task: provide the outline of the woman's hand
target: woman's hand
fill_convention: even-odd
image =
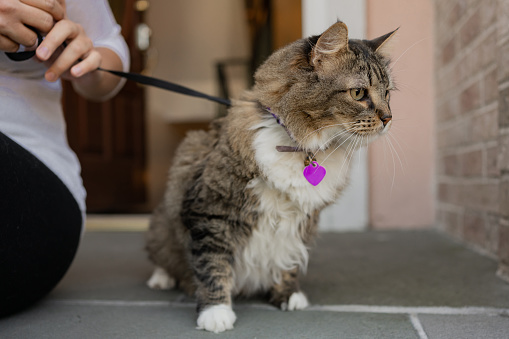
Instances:
[[[94,48],[92,41],[86,34],[81,25],[66,19],[57,22],[47,35],[36,51],[37,58],[45,63],[48,67],[45,76],[46,80],[53,82],[60,77],[70,80],[75,80],[80,77],[95,70],[101,65],[102,57],[98,50]],[[64,49],[62,46],[65,41],[67,45]]]
[[[21,44],[29,48],[35,46],[37,42],[37,34],[30,29],[26,25],[31,26],[43,34],[48,32],[53,28],[55,21],[59,21],[65,17],[65,0],[0,0],[0,50],[6,52],[17,52]]]
[[[71,81],[75,90],[84,97],[91,100],[98,101],[104,100],[116,87],[120,80],[120,78],[108,73],[97,71],[98,67],[102,66],[107,69],[118,70],[122,70],[122,63],[118,55],[110,49],[99,47],[95,48],[91,40],[87,35],[80,24],[64,19],[57,22],[47,35],[36,51],[36,57],[47,65],[48,69],[45,74],[45,79],[52,82],[61,77]],[[66,47],[62,46],[65,41]]]
[[[35,48],[37,41],[37,35],[25,25],[32,26],[46,37],[36,50],[36,58],[44,63],[48,68],[45,74],[46,80],[53,82],[62,77],[72,81],[74,87],[78,93],[91,100],[105,100],[119,84],[120,78],[108,73],[96,71],[98,67],[102,66],[107,69],[122,70],[122,63],[119,56],[111,50],[106,48],[95,48],[81,25],[67,18],[65,4],[65,0],[0,0],[0,50],[7,52],[16,52],[21,45]],[[66,47],[62,47],[65,41]]]

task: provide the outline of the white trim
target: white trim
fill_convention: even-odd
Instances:
[[[320,231],[361,231],[367,228],[369,221],[369,200],[368,159],[367,152],[363,150],[359,153],[355,154],[352,160],[351,180],[341,197],[335,204],[330,206],[322,212],[319,227]],[[302,17],[303,37],[320,34],[336,21],[341,20],[347,24],[350,38],[366,38],[366,0],[302,0]]]

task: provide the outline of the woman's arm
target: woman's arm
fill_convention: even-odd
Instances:
[[[116,48],[123,55],[122,59],[113,48],[107,48],[111,45],[115,47],[126,45],[119,33],[113,33],[116,24],[104,1],[91,1],[87,2],[75,2],[74,6],[79,6],[79,16],[74,12],[75,21],[70,20],[68,15],[65,19],[58,21],[47,35],[36,51],[37,57],[48,65],[48,69],[45,74],[45,78],[49,81],[55,81],[61,77],[70,80],[78,93],[90,100],[100,101],[108,98],[119,88],[120,78],[105,72],[95,70],[99,67],[115,70],[125,70],[128,61],[127,48]],[[76,21],[80,20],[92,27],[84,27]],[[102,47],[94,46],[93,37]],[[88,30],[92,33],[92,38],[87,35]],[[64,41],[68,46],[62,48]],[[94,7],[86,7],[90,4]]]

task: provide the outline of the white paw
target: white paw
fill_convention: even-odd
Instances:
[[[202,311],[199,315],[197,322],[197,329],[202,329],[213,332],[218,333],[233,329],[233,325],[236,320],[236,316],[231,307],[222,303],[221,305],[217,305],[208,307]]]
[[[282,310],[289,310],[287,311],[299,310],[303,309],[309,306],[309,303],[306,296],[301,292],[294,292],[290,297],[288,303],[283,303],[281,306]],[[284,309],[283,307],[284,304]]]
[[[170,276],[165,270],[159,267],[156,267],[151,277],[147,282],[147,285],[152,289],[163,290],[167,290],[171,289],[176,286],[174,285],[176,284],[175,279]]]

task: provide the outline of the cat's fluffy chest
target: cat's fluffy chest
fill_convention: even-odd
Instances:
[[[263,177],[256,178],[249,183],[248,187],[259,201],[258,214],[258,224],[251,235],[246,247],[239,251],[234,269],[236,292],[251,293],[269,288],[281,279],[281,271],[298,267],[305,272],[308,259],[308,252],[303,240],[303,227],[308,222],[309,216],[337,198],[338,192],[347,183],[348,162],[343,150],[339,149],[328,157],[324,164],[328,173],[322,182],[317,186],[312,185],[303,177],[304,161],[303,153],[280,153],[275,149],[275,145],[288,145],[291,141],[283,128],[273,121],[267,120],[257,132],[253,145],[257,163],[263,173]],[[317,161],[323,161],[329,153],[317,155]]]
[[[263,174],[267,185],[287,195],[289,199],[296,203],[303,213],[310,213],[336,200],[340,191],[346,186],[348,180],[349,162],[345,151],[342,147],[316,152],[315,156],[318,163],[326,169],[327,173],[321,183],[316,186],[311,185],[303,175],[305,154],[301,152],[278,152],[274,146],[294,146],[292,141],[283,127],[278,124],[275,119],[268,119],[256,126],[261,128],[257,131],[253,143],[256,161]]]

